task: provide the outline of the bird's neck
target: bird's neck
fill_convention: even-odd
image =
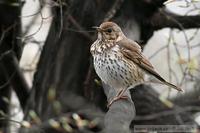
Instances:
[[[118,38],[114,40],[113,39],[109,39],[99,38],[93,43],[90,49],[90,50],[93,55],[96,54],[100,54],[109,50],[117,44],[117,42],[118,42],[124,39],[125,37],[126,39],[125,35],[121,34],[123,35],[118,36]]]
[[[116,45],[115,41],[111,40],[105,40],[107,41],[103,40],[97,39],[92,45],[90,49],[90,50],[93,55],[97,54],[101,54],[107,51],[109,51],[113,46],[114,48],[115,43]]]

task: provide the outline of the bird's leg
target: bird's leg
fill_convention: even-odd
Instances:
[[[109,107],[116,101],[120,99],[128,99],[128,96],[126,96],[122,95],[126,92],[127,88],[123,88],[125,89],[121,89],[113,99],[108,103],[107,107]]]
[[[127,91],[125,90],[128,90],[135,87],[136,86],[140,85],[140,84],[144,82],[139,82],[127,88],[124,88],[120,90],[117,94],[107,105],[107,107],[110,107],[113,103],[114,102],[120,99],[128,99],[129,97],[123,94]]]

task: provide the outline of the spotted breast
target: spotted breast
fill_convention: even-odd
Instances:
[[[102,43],[104,42],[100,42],[99,41],[98,39],[91,47],[91,52],[93,56],[94,66],[96,72],[103,82],[111,86],[116,89],[122,89],[127,88],[140,82],[143,80],[143,75],[142,71],[138,69],[138,68],[135,64],[131,62],[127,59],[123,57],[122,53],[119,51],[121,50],[120,46],[116,44],[113,42],[103,44]],[[99,45],[99,43],[101,43],[102,45]],[[136,72],[132,71],[135,70],[136,70]]]

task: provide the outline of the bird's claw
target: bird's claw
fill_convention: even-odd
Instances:
[[[128,96],[115,96],[107,105],[108,108],[115,102],[118,100],[123,99],[128,99]]]

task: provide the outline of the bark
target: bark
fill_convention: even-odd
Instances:
[[[151,22],[152,25],[155,29],[156,30],[167,27],[180,29],[181,30],[192,28],[195,28],[200,27],[200,23],[199,25],[200,19],[200,15],[181,16],[166,10],[167,9],[161,9],[161,10],[153,15],[150,22]]]

